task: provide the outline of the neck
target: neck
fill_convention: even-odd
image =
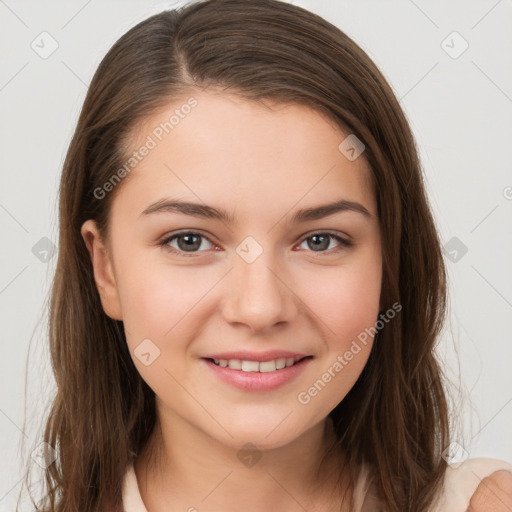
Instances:
[[[172,428],[161,428],[165,423],[160,416],[152,435],[135,462],[135,470],[142,499],[148,511],[157,512],[180,510],[240,510],[255,512],[263,510],[298,511],[304,510],[313,511],[340,510],[340,502],[344,494],[341,490],[342,475],[340,449],[334,449],[336,439],[330,417],[319,423],[287,445],[261,452],[252,452],[253,457],[244,458],[240,450],[225,446],[188,424],[183,429],[176,425],[177,419],[173,417]]]

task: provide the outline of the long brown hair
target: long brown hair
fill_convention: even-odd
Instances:
[[[447,464],[440,454],[449,442],[449,421],[441,371],[433,352],[446,315],[446,277],[440,243],[426,194],[418,155],[410,127],[388,83],[365,52],[338,28],[308,10],[276,0],[206,0],[155,15],[134,26],[116,42],[101,62],[92,80],[62,170],[59,206],[59,255],[51,293],[49,327],[50,350],[57,389],[44,431],[44,441],[56,449],[58,458],[45,472],[45,497],[37,509],[47,512],[88,512],[121,509],[121,483],[126,470],[148,440],[156,421],[154,394],[138,373],[127,348],[123,324],[105,315],[95,284],[90,258],[79,230],[86,219],[95,219],[102,234],[107,231],[111,201],[123,183],[103,198],[95,194],[126,162],[126,141],[135,125],[160,107],[194,88],[215,87],[250,100],[268,99],[305,105],[332,118],[346,133],[355,134],[365,145],[364,157],[371,168],[381,230],[383,267],[381,304],[385,310],[395,303],[402,305],[401,313],[378,332],[368,363],[348,395],[330,412],[338,444],[348,456],[352,470],[364,464],[371,468],[384,511],[427,511],[438,495]]]

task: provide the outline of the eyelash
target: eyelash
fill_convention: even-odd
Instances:
[[[174,234],[157,243],[158,245],[173,254],[186,257],[196,257],[201,251],[192,252],[188,253],[184,251],[178,250],[168,245],[173,240],[183,236],[192,235],[197,235],[207,240],[214,245],[215,245],[208,237],[198,232],[192,231],[187,231]],[[336,240],[340,245],[336,248],[325,251],[318,251],[319,254],[325,253],[330,254],[333,252],[337,252],[349,248],[353,246],[353,242],[350,241],[343,238],[338,235],[328,231],[318,231],[320,232],[315,232],[305,237],[301,240],[299,245],[303,243],[304,241],[317,235],[327,235]],[[308,252],[318,252],[312,250]]]

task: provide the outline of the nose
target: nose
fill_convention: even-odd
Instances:
[[[283,271],[276,268],[275,262],[264,252],[254,261],[250,264],[241,258],[235,257],[234,269],[230,273],[228,285],[225,298],[222,304],[222,315],[228,323],[243,325],[250,329],[252,333],[263,333],[270,332],[277,327],[281,328],[286,324],[292,322],[299,312],[299,301]]]

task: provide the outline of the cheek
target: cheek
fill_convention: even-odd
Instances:
[[[205,320],[214,313],[211,303],[209,293],[219,281],[219,275],[206,267],[202,268],[182,267],[149,261],[142,252],[124,256],[116,262],[119,277],[118,286],[123,314],[123,321],[128,345],[133,361],[144,380],[155,389],[159,386],[159,382],[168,381],[169,377],[165,370],[181,378],[186,368],[186,356],[190,340],[195,339]],[[147,352],[159,354],[149,366],[144,365],[138,354]]]
[[[191,279],[190,271],[161,265],[149,264],[143,258],[129,257],[118,262],[121,278],[118,284],[123,314],[123,321],[129,352],[140,375],[159,397],[168,394],[179,397],[182,389],[171,376],[175,376],[179,382],[185,382],[186,375],[184,361],[189,340],[197,327],[194,315],[199,309],[194,308],[212,285],[211,279]],[[187,389],[193,390],[193,384],[187,383]]]
[[[205,275],[203,279],[198,271],[191,274],[190,268],[181,268],[168,265],[156,264],[141,255],[134,254],[130,257],[119,259],[118,264],[120,280],[118,284],[125,326],[147,337],[151,333],[156,337],[161,339],[188,313],[212,285],[212,278]]]
[[[118,288],[123,315],[123,321],[129,347],[132,353],[144,339],[151,339],[160,349],[164,349],[164,340],[168,340],[172,335],[181,318],[185,317],[192,304],[198,300],[200,291],[195,288],[196,282],[191,282],[184,272],[149,262],[141,255],[135,253],[118,259],[116,266],[119,270]]]
[[[368,265],[361,264],[343,266],[323,274],[317,272],[313,282],[315,286],[310,286],[307,294],[308,300],[308,305],[317,315],[322,320],[323,330],[332,349],[341,350],[367,328],[375,325],[378,316],[381,287],[381,272],[377,260],[376,264]]]
[[[373,345],[374,326],[378,315],[380,288],[353,275],[349,278],[341,280],[342,286],[333,283],[326,289],[324,294],[317,293],[313,298],[316,303],[312,307],[321,312],[318,328],[322,330],[323,346],[322,361],[309,380],[309,387],[301,390],[297,398],[300,404],[313,404],[325,415],[332,411],[344,398],[357,381],[367,362]]]
[[[316,374],[310,379],[311,386],[297,397],[301,404],[314,402],[327,414],[343,399],[353,386],[366,365],[373,344],[374,328],[378,317],[381,287],[381,265],[377,252],[368,252],[368,257],[356,259],[347,264],[323,273],[315,272],[315,276],[310,276],[315,286],[310,286],[307,294],[309,307],[316,315],[318,329],[322,331],[324,346],[323,363]],[[322,395],[319,399],[313,398]]]

